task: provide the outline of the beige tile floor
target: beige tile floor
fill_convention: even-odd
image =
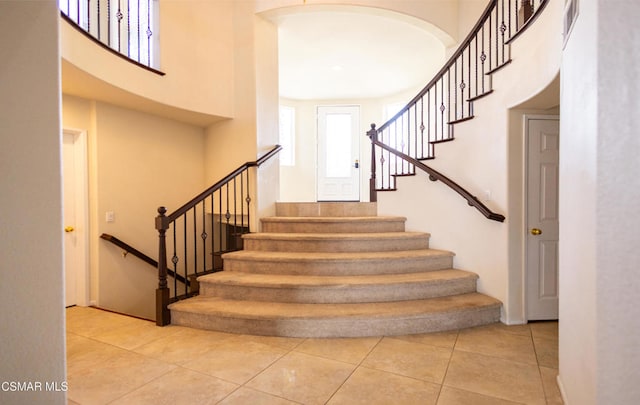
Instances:
[[[562,404],[555,381],[557,370],[557,322],[532,323],[527,325],[507,326],[500,324],[449,332],[404,336],[344,339],[308,339],[249,336],[199,330],[176,326],[156,327],[153,323],[92,308],[72,307],[67,310],[68,404],[75,404],[321,404],[417,404],[458,405]]]

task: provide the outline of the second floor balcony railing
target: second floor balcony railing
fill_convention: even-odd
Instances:
[[[59,5],[63,18],[104,46],[136,63],[144,67],[159,73],[158,34],[158,0],[59,0]]]

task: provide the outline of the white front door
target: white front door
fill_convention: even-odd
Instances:
[[[86,248],[87,244],[86,189],[86,144],[85,133],[73,131],[63,131],[63,200],[64,210],[63,214],[65,261],[65,306],[78,305],[87,305],[87,259]]]
[[[319,106],[318,111],[318,201],[360,201],[360,184],[359,153],[360,135],[365,136],[359,133],[360,128],[359,121],[359,106]]]
[[[526,123],[525,128],[527,139],[527,230],[526,290],[527,320],[558,319],[558,219],[559,121],[557,117],[525,116]]]

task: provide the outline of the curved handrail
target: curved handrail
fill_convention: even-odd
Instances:
[[[415,159],[384,144],[372,138],[372,143],[410,163],[427,173],[431,181],[441,181],[465,199],[469,205],[474,207],[488,219],[503,222],[506,218],[502,215],[494,212],[484,205],[478,198],[474,196],[465,189],[449,178],[436,170]]]
[[[474,118],[474,102],[493,93],[492,75],[511,63],[510,43],[532,24],[550,0],[489,0],[488,4],[477,22],[457,49],[429,83],[396,114],[376,130],[375,124],[367,134],[372,139],[370,189],[371,201],[375,201],[377,191],[396,190],[396,177],[415,174],[415,166],[427,172],[432,179],[441,180],[465,198],[489,219],[503,221],[504,217],[489,210],[473,196],[454,182],[422,163],[426,160],[435,158],[435,145],[454,140],[454,125]]]
[[[250,167],[258,167],[266,161],[282,150],[282,146],[276,145],[268,152],[266,154],[255,161],[246,162],[207,189],[179,208],[167,216],[169,222],[173,221],[191,209],[206,197],[218,190],[239,174]]]
[[[476,23],[467,36],[460,44],[456,51],[448,60],[442,68],[436,73],[431,81],[403,108],[386,122],[378,128],[378,132],[382,132],[401,117],[414,105],[424,97],[427,92],[437,84],[451,69],[468,48],[472,42],[479,34],[498,5],[499,0],[490,0],[487,6]],[[506,45],[514,40],[523,32],[528,28],[546,6],[549,0],[540,0],[539,6],[532,16],[525,21],[521,27],[517,27],[517,22],[515,33],[503,42]],[[511,17],[511,9],[509,12],[509,25],[511,25],[510,19]],[[504,9],[501,16],[504,20]],[[504,30],[511,29],[508,25]],[[504,8],[504,0],[502,0],[502,7]],[[509,1],[509,7],[511,7],[511,1]]]
[[[432,88],[451,67],[460,56],[472,38],[476,36],[479,30],[484,24],[499,0],[490,0],[490,1],[483,13],[463,42],[460,45],[456,51],[448,60],[442,68],[436,73],[431,81],[410,101],[397,113],[386,122],[378,128],[378,132],[382,131],[403,115],[407,110],[424,96],[430,88]]]

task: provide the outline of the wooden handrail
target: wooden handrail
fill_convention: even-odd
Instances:
[[[458,59],[469,43],[477,34],[479,29],[485,24],[486,20],[493,10],[499,0],[491,0],[481,16],[469,33],[465,39],[460,45],[456,51],[448,60],[440,70],[436,73],[431,81],[403,108],[399,112],[378,128],[379,133],[389,126],[400,117],[413,105],[425,95],[429,89],[433,87]]]
[[[210,187],[167,216],[169,222],[174,221],[192,208],[206,197],[222,187],[235,177],[245,170],[250,167],[258,167],[282,150],[282,146],[277,145],[263,156],[255,161],[247,162],[243,164]]]
[[[433,181],[440,181],[445,184],[465,199],[469,205],[475,208],[487,218],[495,221],[502,222],[506,219],[503,215],[493,212],[481,202],[478,198],[474,196],[465,189],[451,179],[420,161],[413,158],[373,138],[371,143],[397,156],[418,168],[429,174],[429,179]],[[375,132],[375,127],[372,123],[372,128]]]
[[[155,268],[159,267],[158,266],[158,262],[145,254],[136,249],[130,245],[113,236],[109,234],[104,233],[99,237],[119,247],[125,251],[142,260]],[[184,277],[168,269],[167,271],[170,276],[175,277],[179,281],[183,283],[187,283]]]

